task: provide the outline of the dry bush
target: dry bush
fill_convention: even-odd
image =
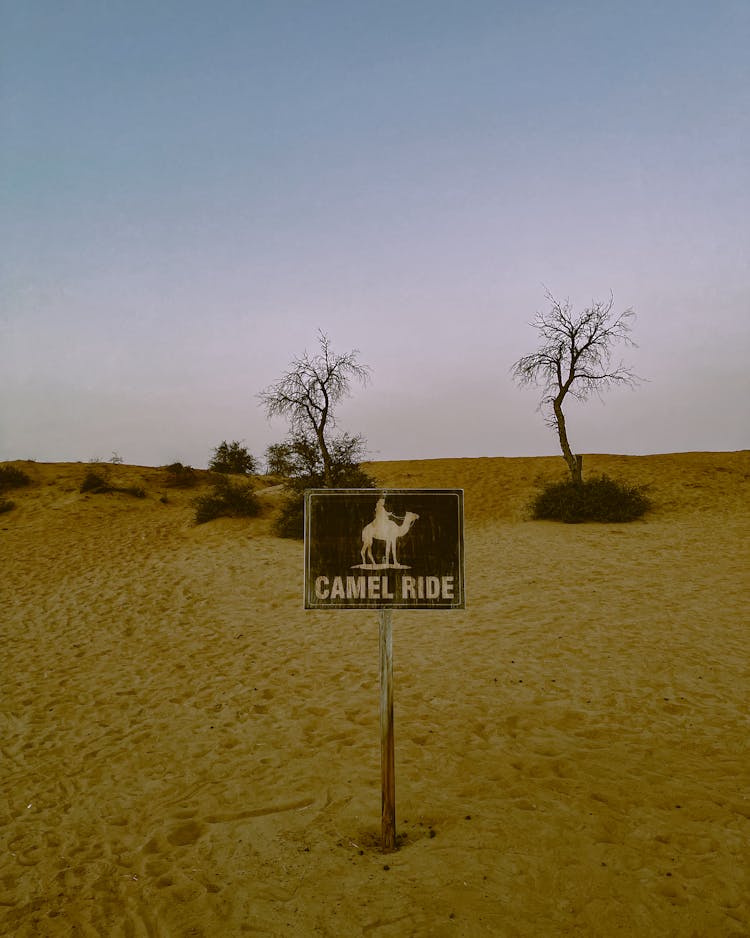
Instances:
[[[31,484],[31,479],[24,471],[13,465],[4,465],[0,467],[0,491],[27,486]]]
[[[260,511],[260,504],[252,489],[247,485],[234,485],[227,479],[220,479],[215,484],[212,492],[199,497],[194,501],[195,509],[195,524],[201,524],[219,517],[253,517],[258,515]]]
[[[641,517],[652,507],[650,501],[644,493],[643,487],[630,486],[602,475],[577,483],[569,479],[556,482],[546,483],[533,499],[530,506],[532,518],[536,520],[553,520],[568,523],[597,522],[606,523],[630,522]]]

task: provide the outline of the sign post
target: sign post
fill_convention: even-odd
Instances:
[[[394,755],[392,609],[436,610],[464,608],[463,490],[420,489],[319,489],[305,492],[305,569],[304,602],[305,609],[374,609],[378,610],[380,667],[381,797],[381,842],[383,851],[392,851],[396,844],[395,805],[395,759]]]
[[[396,843],[395,799],[395,759],[393,709],[393,668],[392,645],[392,612],[390,608],[383,608],[378,611],[379,625],[380,691],[381,774],[381,845],[383,850],[387,852],[394,850]]]

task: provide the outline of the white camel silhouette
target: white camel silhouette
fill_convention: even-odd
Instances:
[[[363,566],[368,556],[370,564],[375,565],[372,549],[373,540],[385,541],[385,555],[383,564],[388,566],[390,554],[392,566],[398,566],[396,555],[396,540],[404,536],[419,517],[416,513],[407,511],[400,525],[389,518],[377,518],[365,526],[362,531],[362,540],[363,544],[361,554]]]

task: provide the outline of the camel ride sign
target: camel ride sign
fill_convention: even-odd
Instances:
[[[423,489],[321,489],[307,491],[305,497],[305,608],[310,609],[459,609],[464,607],[463,491]]]
[[[463,491],[418,489],[318,489],[305,492],[305,578],[304,599],[305,609],[377,609],[379,626],[381,789],[381,845],[384,853],[396,848],[395,772],[392,617],[392,609],[465,609],[464,584]]]

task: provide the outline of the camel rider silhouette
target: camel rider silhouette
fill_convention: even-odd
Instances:
[[[376,503],[375,516],[374,520],[376,525],[379,526],[385,523],[389,520],[402,521],[402,518],[391,513],[385,507],[385,497],[381,497]]]

